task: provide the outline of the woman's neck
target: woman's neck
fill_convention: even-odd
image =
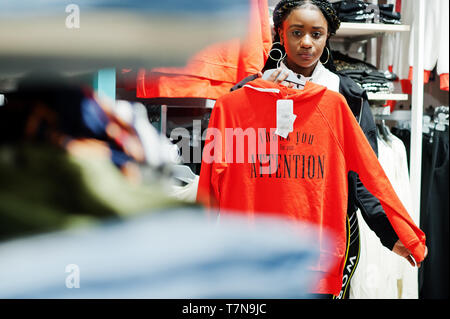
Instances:
[[[313,65],[307,68],[304,68],[299,66],[294,63],[291,62],[287,59],[286,59],[283,61],[287,68],[298,74],[300,74],[306,77],[310,77],[314,71],[317,65],[318,61]]]

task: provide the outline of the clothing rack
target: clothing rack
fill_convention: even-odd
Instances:
[[[419,215],[421,206],[420,202],[421,188],[422,148],[423,121],[424,83],[424,50],[425,36],[424,32],[425,28],[425,0],[413,0],[417,2],[417,9],[414,14],[414,20],[410,31],[414,30],[413,47],[414,54],[411,104],[410,123],[411,134],[410,151],[411,160],[409,169],[410,173],[410,181],[412,197],[412,205],[415,215]]]

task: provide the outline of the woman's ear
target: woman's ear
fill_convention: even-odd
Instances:
[[[280,40],[280,43],[283,47],[284,45],[284,43],[283,32],[281,28],[280,28],[276,31],[278,31],[278,36]]]

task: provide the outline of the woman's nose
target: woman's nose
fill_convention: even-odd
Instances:
[[[301,43],[301,47],[304,48],[308,48],[312,46],[312,42],[310,36],[308,35],[306,35],[302,38]]]

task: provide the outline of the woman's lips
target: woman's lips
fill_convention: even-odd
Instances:
[[[313,56],[314,55],[305,53],[302,53],[298,54],[300,58],[304,59],[305,60],[309,60],[313,58]]]

